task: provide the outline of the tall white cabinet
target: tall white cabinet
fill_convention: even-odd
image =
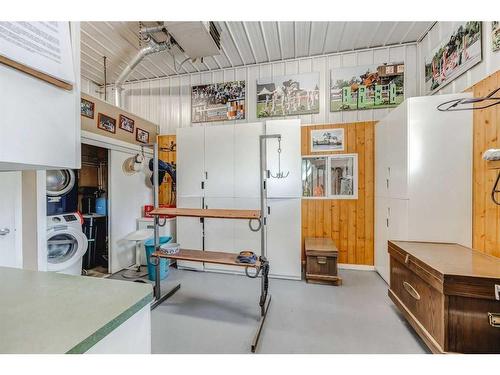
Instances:
[[[462,97],[470,96],[469,93],[426,97],[408,98],[375,126],[375,266],[380,275],[389,283],[389,257],[387,251],[387,240],[404,240],[450,242],[471,246],[472,234],[472,111],[440,112],[436,108],[440,103]]]
[[[253,123],[233,125],[209,125],[177,129],[177,167],[177,207],[189,208],[260,209],[260,159],[259,136],[265,134],[282,134],[282,145],[281,164],[282,168],[290,171],[289,178],[277,180],[270,178],[266,181],[268,188],[268,197],[265,209],[267,252],[271,265],[270,273],[272,276],[296,279],[300,277],[300,120],[282,120],[263,123]],[[238,252],[246,249],[260,253],[260,232],[250,232],[247,221],[243,220],[183,218],[178,217],[177,222],[177,239],[183,248],[211,251]],[[241,268],[222,265],[180,262],[179,267],[208,271],[241,273]],[[276,139],[267,140],[268,169],[274,174],[278,167],[277,153],[278,143]]]

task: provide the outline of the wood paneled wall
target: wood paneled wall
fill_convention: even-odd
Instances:
[[[160,159],[166,162],[172,163],[176,163],[176,151],[166,150],[166,148],[170,148],[172,144],[176,144],[176,135],[159,135],[158,138],[158,144],[160,149],[159,156]],[[160,186],[159,191],[159,204],[175,204],[175,197],[172,197],[171,192],[172,181],[170,175],[165,176],[166,181]]]
[[[304,237],[331,237],[339,249],[339,263],[370,265],[374,265],[374,131],[375,121],[342,124],[303,126],[301,137],[301,149],[302,155],[313,155],[310,151],[310,132],[315,129],[334,128],[344,128],[346,147],[345,151],[333,153],[358,153],[358,199],[354,200],[322,199],[302,199],[302,246],[304,250]],[[327,153],[314,153],[314,155],[329,154]]]
[[[473,126],[474,132],[473,147],[474,151],[473,160],[473,248],[488,254],[500,257],[500,206],[496,205],[491,199],[490,194],[499,170],[488,170],[485,162],[482,158],[483,152],[490,148],[500,148],[500,106],[494,106],[487,109],[473,111]],[[500,70],[476,84],[471,89],[475,97],[482,97],[488,94],[493,90],[500,87]]]

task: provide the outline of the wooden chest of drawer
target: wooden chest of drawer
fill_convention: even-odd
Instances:
[[[495,292],[496,288],[500,288],[500,260],[455,244],[448,244],[396,241],[389,241],[390,267],[390,285],[389,296],[415,330],[433,352],[438,353],[454,352],[465,353],[500,353],[500,303]]]
[[[338,268],[337,264],[338,256],[338,251],[333,241],[329,238],[306,238],[305,241],[306,263],[306,280],[309,282],[330,284],[337,285],[341,285],[341,279],[338,275]]]

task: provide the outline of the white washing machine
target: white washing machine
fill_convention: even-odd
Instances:
[[[82,259],[88,247],[88,241],[82,229],[82,219],[80,215],[75,213],[50,216],[47,217],[47,270],[57,272],[74,275],[81,275],[82,269]]]

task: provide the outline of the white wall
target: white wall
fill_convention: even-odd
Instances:
[[[438,91],[437,94],[459,93],[470,87],[500,69],[500,52],[492,52],[491,43],[491,21],[482,22],[482,61]],[[422,41],[418,45],[417,58],[418,56],[418,75],[419,87],[418,89],[419,95],[426,95],[425,90],[425,58],[444,42],[442,40],[447,40],[452,32],[460,22],[437,22]]]
[[[258,78],[263,78],[291,74],[314,72],[320,72],[320,114],[300,116],[303,124],[312,124],[349,122],[381,119],[388,113],[389,109],[384,109],[341,112],[329,112],[329,97],[330,70],[336,68],[391,62],[405,61],[405,87],[406,97],[415,96],[418,92],[416,63],[417,55],[416,43],[398,46],[379,48],[353,52],[298,59],[205,72],[181,75],[175,77],[135,82],[124,86],[124,109],[160,125],[160,134],[175,133],[175,128],[191,126],[191,109],[190,86],[194,85],[237,80],[246,80],[247,84],[247,118],[236,122],[253,122],[258,121],[256,114],[256,82]],[[83,90],[96,90],[92,85],[82,84]],[[113,102],[113,92],[108,87],[108,101]],[[90,91],[90,95],[97,95]],[[223,123],[232,123],[228,121]]]

